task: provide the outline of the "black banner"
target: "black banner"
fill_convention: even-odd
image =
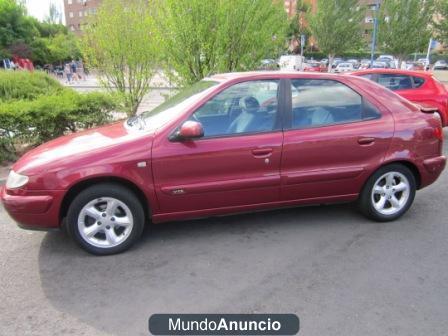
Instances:
[[[148,325],[150,333],[154,335],[295,335],[299,332],[300,322],[298,316],[294,314],[154,314],[149,319]]]

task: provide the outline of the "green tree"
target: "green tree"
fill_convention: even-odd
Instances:
[[[156,6],[156,18],[162,43],[164,67],[167,74],[176,82],[181,85],[188,85],[214,73],[232,71],[253,69],[258,65],[260,60],[266,57],[271,57],[284,47],[287,26],[288,24],[283,5],[280,1],[264,0],[211,0],[207,1],[197,0],[160,0],[155,2]]]
[[[63,34],[59,33],[59,34],[44,40],[47,48],[49,52],[48,63],[55,63],[69,60],[73,59],[77,59],[81,58],[81,55],[76,38],[73,34]]]
[[[290,43],[294,41],[300,41],[301,35],[305,35],[308,41],[311,34],[310,30],[306,24],[306,14],[310,11],[310,7],[308,3],[304,0],[297,0],[296,8],[296,12],[294,16],[290,19],[288,28],[287,33],[287,38]]]
[[[365,13],[359,5],[357,0],[319,0],[316,11],[311,11],[307,16],[311,32],[317,43],[319,49],[324,53],[328,55],[329,63],[328,71],[331,71],[331,67],[335,56],[349,50],[354,50],[359,46],[362,39],[360,23]]]
[[[45,38],[54,36],[58,34],[69,34],[67,27],[61,24],[54,24],[50,23],[43,21],[45,22],[39,22],[36,26],[39,32],[40,36]]]
[[[35,25],[37,20],[36,20],[25,15],[26,12],[24,7],[18,4],[13,0],[0,0],[0,48],[4,49],[13,44],[19,42],[23,42],[28,43],[32,41],[34,37],[38,36],[39,33]]]
[[[149,90],[149,84],[155,73],[159,52],[159,43],[156,36],[150,7],[145,0],[131,0],[124,2],[120,0],[105,0],[99,8],[97,14],[87,26],[84,32],[82,43],[82,50],[88,64],[97,69],[103,80],[102,82],[105,87],[111,89],[116,89],[122,96],[129,115],[135,114],[142,99]]]
[[[438,0],[436,9],[437,11],[437,18],[435,24],[436,31],[437,35],[437,38],[442,42],[446,44],[448,44],[448,0]]]
[[[36,19],[27,15],[24,5],[13,0],[0,0],[0,58],[9,57],[13,55],[25,58],[31,58],[35,63],[40,64],[59,62],[73,58],[79,58],[80,54],[75,38],[72,34],[68,32],[67,28],[60,24],[55,24],[48,22],[40,22]]]
[[[398,60],[398,66],[400,67],[403,60],[411,53],[425,51],[432,33],[432,27],[434,11],[434,2],[430,0],[385,0],[381,6],[379,24],[379,46],[382,50],[395,56]]]

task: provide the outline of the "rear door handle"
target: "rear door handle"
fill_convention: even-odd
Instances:
[[[375,138],[371,137],[363,137],[358,139],[358,143],[361,145],[366,145],[371,144],[375,142]]]
[[[252,152],[253,156],[259,158],[263,158],[268,157],[272,154],[273,150],[272,148],[256,148],[258,149],[253,149]]]

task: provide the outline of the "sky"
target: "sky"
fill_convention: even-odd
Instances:
[[[58,6],[62,14],[63,23],[65,22],[65,18],[63,13],[63,0],[25,0],[26,5],[28,12],[28,14],[35,17],[40,20],[44,20],[47,15],[48,15],[50,3],[53,3]]]

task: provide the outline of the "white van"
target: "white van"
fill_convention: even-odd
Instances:
[[[280,70],[291,70],[300,71],[302,66],[304,57],[303,57],[299,55],[282,55],[279,60],[279,64]]]

